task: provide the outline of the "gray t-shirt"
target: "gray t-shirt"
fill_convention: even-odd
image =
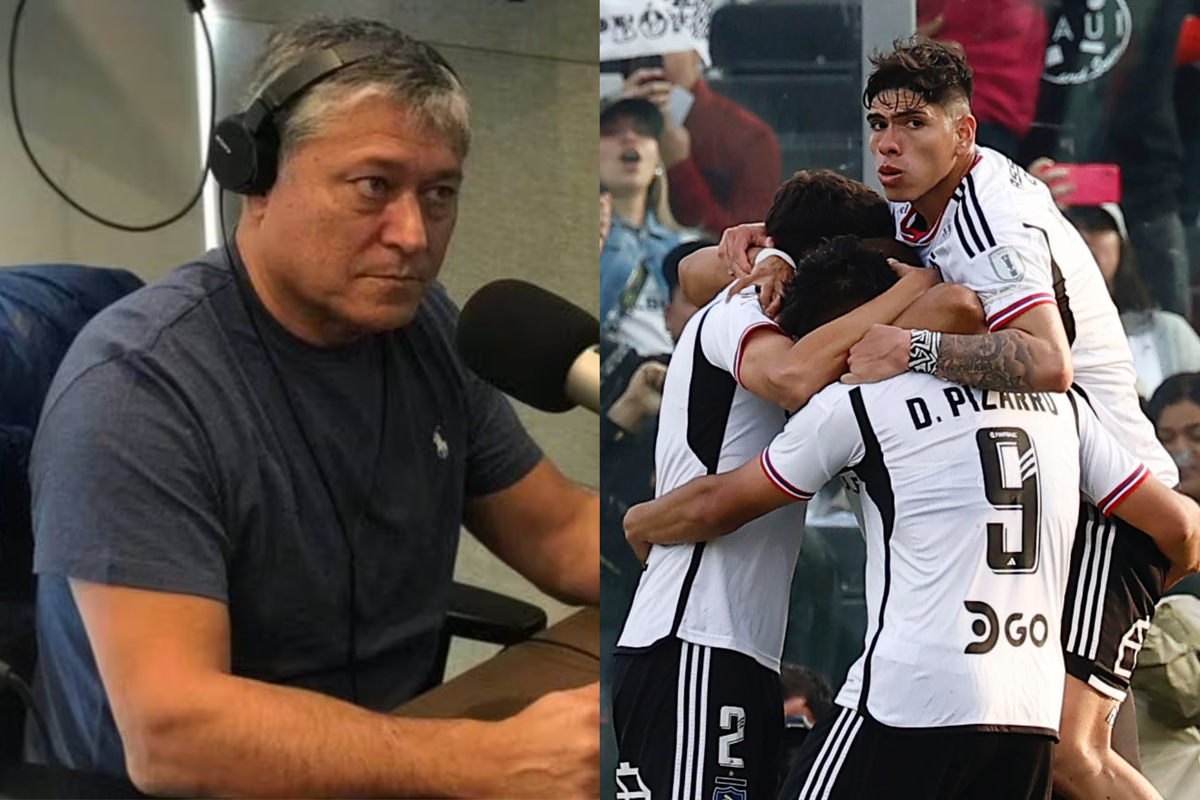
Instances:
[[[106,309],[87,326],[70,349],[49,391],[31,461],[40,659],[35,691],[51,731],[53,760],[77,768],[125,775],[123,751],[67,578],[201,596],[228,604],[234,674],[351,699],[354,681],[362,706],[390,709],[422,689],[431,669],[446,610],[465,500],[504,489],[528,473],[541,457],[505,398],[462,366],[452,342],[458,312],[439,285],[428,293],[414,321],[404,328],[334,348],[314,348],[291,335],[262,308],[237,265],[236,280],[223,251],[215,250]],[[29,731],[28,756],[46,761],[40,741]],[[350,633],[351,562],[353,566],[354,634]],[[348,668],[352,640],[358,662]]]

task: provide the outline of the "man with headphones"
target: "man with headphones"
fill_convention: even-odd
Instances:
[[[526,435],[506,400],[460,364],[452,341],[457,312],[436,279],[453,230],[468,138],[467,103],[460,80],[432,48],[378,22],[311,20],[272,33],[254,79],[249,110],[218,123],[210,151],[214,175],[224,188],[247,196],[234,239],[103,312],[75,342],[50,391],[32,461],[41,661],[34,689],[50,728],[49,743],[27,736],[30,757],[129,777],[144,792],[175,795],[595,796],[598,791],[598,686],[553,693],[503,722],[402,719],[385,713],[427,686],[449,592],[460,523],[542,589],[568,602],[598,603],[598,498],[565,478]]]

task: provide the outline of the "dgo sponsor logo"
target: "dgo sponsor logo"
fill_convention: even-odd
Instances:
[[[1023,611],[1010,614],[1001,621],[997,613],[989,604],[979,601],[964,601],[965,609],[974,616],[971,625],[971,631],[978,639],[968,644],[963,652],[970,654],[984,654],[990,652],[1000,643],[1001,637],[1012,647],[1023,647],[1027,642],[1036,647],[1043,647],[1049,635],[1048,621],[1042,613],[1036,613],[1027,618]]]

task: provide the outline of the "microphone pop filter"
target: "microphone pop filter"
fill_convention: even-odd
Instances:
[[[457,328],[457,347],[465,363],[482,378],[511,396],[538,409],[551,412],[567,411],[576,404],[566,394],[567,376],[578,356],[599,342],[598,319],[583,309],[536,285],[515,279],[503,279],[487,284],[476,292],[462,308]]]

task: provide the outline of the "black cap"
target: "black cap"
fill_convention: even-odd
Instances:
[[[646,123],[656,139],[660,136],[664,127],[664,122],[661,112],[655,104],[646,99],[616,96],[617,97],[602,98],[600,104],[600,123],[619,115],[627,115]]]
[[[678,269],[682,259],[705,247],[714,246],[718,243],[704,238],[683,243],[672,249],[663,259],[662,266],[664,278],[668,285],[669,290],[672,295],[679,284]]]

